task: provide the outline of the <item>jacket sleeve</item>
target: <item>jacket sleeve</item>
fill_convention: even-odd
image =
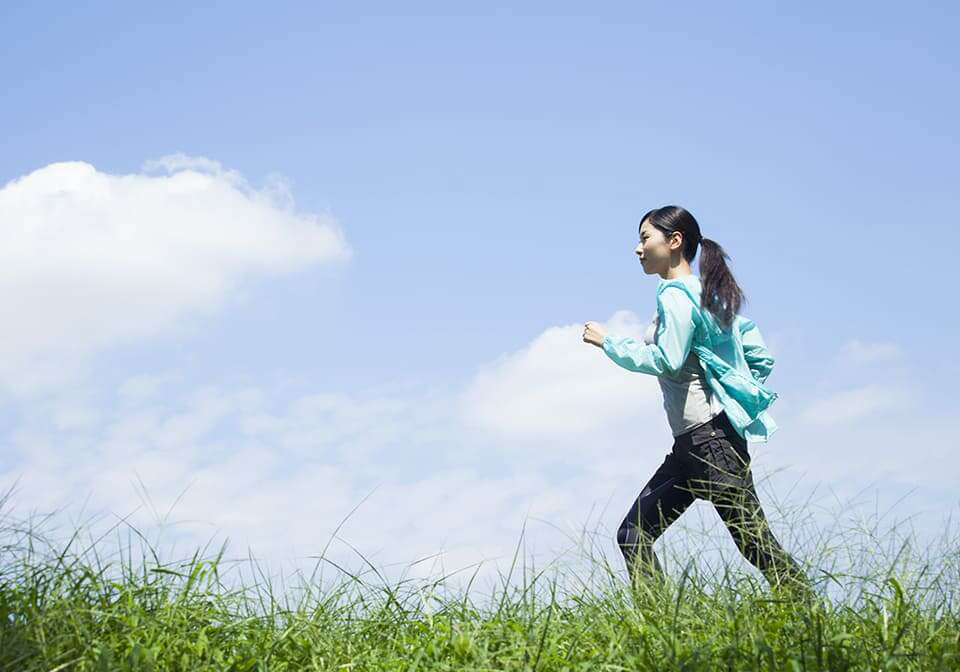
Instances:
[[[745,358],[754,379],[763,384],[770,375],[775,361],[767,349],[759,329],[753,321],[743,317],[740,327],[742,344]]]
[[[659,376],[664,375],[675,377],[688,357],[692,345],[695,328],[693,317],[694,305],[683,289],[667,287],[658,294],[657,305],[659,325],[659,335],[655,343],[647,344],[632,337],[619,337],[608,334],[602,344],[604,352],[616,363],[627,370]]]

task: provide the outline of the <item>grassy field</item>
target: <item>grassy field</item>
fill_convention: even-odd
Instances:
[[[589,579],[523,570],[521,583],[512,581],[519,558],[496,590],[477,601],[469,590],[440,597],[444,580],[386,583],[338,568],[339,580],[319,591],[314,577],[303,577],[296,590],[277,590],[264,575],[241,584],[225,580],[224,550],[204,556],[200,551],[182,562],[161,562],[148,545],[130,543],[107,563],[96,542],[79,544],[79,534],[57,545],[32,524],[17,521],[7,514],[0,516],[0,670],[14,670],[714,670],[960,670],[960,610],[956,601],[960,577],[960,547],[949,538],[926,554],[905,553],[908,543],[875,544],[856,560],[855,572],[837,569],[836,539],[819,539],[819,563],[808,563],[820,597],[808,602],[795,601],[734,567],[705,574],[692,563],[664,583],[627,586],[622,570],[598,560],[591,564]],[[829,598],[827,587],[843,588]]]

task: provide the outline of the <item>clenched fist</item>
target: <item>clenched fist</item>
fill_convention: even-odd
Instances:
[[[583,341],[598,346],[602,346],[603,341],[607,333],[605,329],[600,323],[593,321],[589,321],[585,323],[583,335]]]

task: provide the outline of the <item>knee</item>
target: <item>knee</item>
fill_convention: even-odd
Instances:
[[[647,546],[651,545],[653,540],[635,523],[628,519],[622,522],[617,532],[616,539],[621,550],[634,550],[642,546]]]

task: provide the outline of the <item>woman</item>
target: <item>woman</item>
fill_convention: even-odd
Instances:
[[[760,504],[752,477],[746,441],[765,441],[778,428],[766,409],[778,396],[763,385],[774,364],[755,323],[737,314],[744,296],[724,260],[729,258],[716,242],[702,237],[697,221],[685,208],[667,205],[644,214],[639,225],[640,242],[635,249],[645,273],[659,275],[656,314],[641,343],[634,338],[609,335],[598,322],[586,322],[582,340],[602,348],[609,358],[628,370],[656,375],[662,390],[666,414],[675,440],[671,451],[638,496],[618,530],[617,540],[633,582],[640,573],[662,577],[663,571],[652,548],[654,541],[698,497],[712,502],[743,555],[761,571],[772,585],[786,585],[808,591],[808,578],[772,534]],[[703,282],[691,272],[690,263],[702,244],[700,270]]]

